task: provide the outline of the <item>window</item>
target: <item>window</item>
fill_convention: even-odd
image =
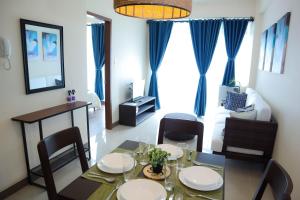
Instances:
[[[173,28],[165,55],[161,65],[158,71],[158,75],[159,95],[161,103],[161,108],[169,112],[185,112],[192,113],[194,109],[194,102],[199,80],[199,74],[194,55],[190,32],[189,23],[174,23]],[[221,26],[219,37],[211,65],[206,75],[207,81],[207,102],[206,115],[214,114],[214,111],[218,104],[218,98],[219,86],[221,85],[227,61],[227,57],[224,34],[224,28]],[[252,49],[253,36],[252,23],[249,22],[248,28],[236,59],[235,67],[236,73],[236,80],[240,82],[242,86],[247,86],[249,82],[250,69],[251,65]]]
[[[157,73],[158,80],[159,94],[161,105],[161,109],[165,112],[180,112],[193,113],[195,98],[199,80],[199,74],[194,54],[189,25],[188,23],[174,23],[173,28],[165,55],[161,65]],[[207,83],[207,102],[206,113],[204,118],[205,130],[203,140],[203,149],[206,150],[210,149],[211,142],[214,125],[214,118],[218,104],[219,87],[222,83],[224,73],[227,61],[227,54],[225,45],[224,30],[223,26],[221,26],[219,37],[211,64],[206,75]],[[240,82],[242,86],[247,86],[249,82],[250,70],[251,64],[253,36],[252,23],[249,22],[248,27],[238,54],[236,58],[235,67],[236,80]]]

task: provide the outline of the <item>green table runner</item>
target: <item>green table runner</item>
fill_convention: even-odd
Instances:
[[[123,174],[110,174],[100,171],[96,165],[94,165],[86,172],[81,176],[83,177],[90,180],[103,183],[89,198],[89,200],[94,200],[105,199],[112,191],[116,186],[118,182],[123,181]],[[219,189],[215,191],[205,192],[194,190],[187,187],[183,185],[177,177],[175,185],[175,193],[180,192],[183,194],[185,200],[190,200],[196,198],[189,197],[186,193],[186,192],[194,194],[200,194],[214,198],[219,200],[223,199],[223,186]],[[109,177],[115,177],[116,181],[113,183],[108,183],[105,181],[101,179],[93,178],[86,176],[90,172],[95,172],[102,175]],[[134,174],[136,178],[145,178],[142,174],[142,172],[143,166],[139,165],[135,166],[135,170]],[[184,156],[178,160],[183,160],[185,164],[185,167],[193,166],[192,162],[187,160]],[[124,149],[118,148],[113,151],[114,152],[118,152],[122,153],[127,152],[132,152],[132,151]],[[224,172],[224,168],[221,168],[215,171],[219,173],[223,178]],[[111,199],[116,200],[117,199],[116,194],[118,192],[115,192]],[[196,156],[197,152],[193,152],[192,157],[193,160]],[[156,181],[159,183],[163,185],[164,187],[164,181]],[[168,191],[168,198],[170,194]]]

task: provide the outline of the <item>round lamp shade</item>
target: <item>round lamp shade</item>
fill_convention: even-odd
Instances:
[[[175,19],[187,17],[190,15],[192,7],[192,0],[114,0],[114,8],[116,12],[122,15],[146,19]]]

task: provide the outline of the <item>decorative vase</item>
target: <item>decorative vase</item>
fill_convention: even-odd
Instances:
[[[67,96],[67,103],[70,104],[72,103],[72,98],[69,94],[69,96]]]
[[[163,165],[157,165],[156,167],[152,166],[152,171],[157,174],[161,173],[163,168]]]

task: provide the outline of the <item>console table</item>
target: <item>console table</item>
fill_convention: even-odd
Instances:
[[[149,117],[154,113],[156,109],[155,106],[155,102],[156,98],[154,97],[145,96],[135,101],[128,101],[119,105],[119,124],[130,126],[135,126],[142,122]]]
[[[39,126],[39,132],[40,140],[44,139],[43,135],[42,120],[56,116],[64,113],[71,112],[71,119],[72,127],[74,127],[74,116],[73,111],[82,108],[86,108],[87,131],[88,139],[88,143],[84,145],[85,152],[88,152],[89,158],[91,158],[90,147],[89,119],[88,112],[88,106],[92,103],[81,101],[77,101],[69,104],[64,104],[44,109],[12,118],[13,122],[14,121],[20,122],[22,134],[23,139],[24,151],[26,162],[28,181],[30,184],[45,188],[45,186],[34,182],[38,177],[44,177],[40,165],[33,168],[30,167],[29,160],[27,145],[25,127],[25,123],[31,124],[37,122]],[[64,166],[78,157],[75,145],[74,144],[73,148],[67,150],[56,156],[52,158],[50,162],[52,170],[53,172],[59,169]]]

